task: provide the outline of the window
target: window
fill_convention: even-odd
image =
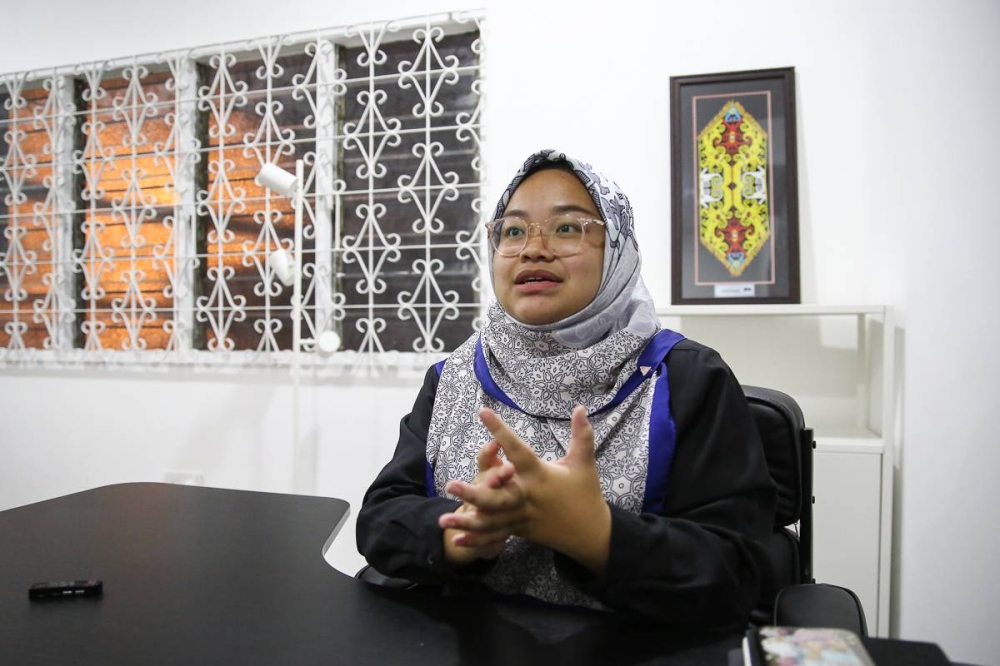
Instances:
[[[277,280],[267,260],[279,246],[291,250],[294,220],[291,202],[254,183],[259,166],[269,161],[293,172],[296,159],[305,161],[303,337],[334,329],[347,350],[437,352],[453,349],[472,333],[481,315],[482,240],[479,229],[483,173],[480,165],[482,44],[476,15],[454,15],[317,31],[119,61],[0,76],[0,363],[40,361],[188,363],[281,363],[291,346],[291,289]]]
[[[29,349],[47,349],[71,343],[67,321],[72,315],[72,307],[65,299],[67,278],[65,270],[72,248],[69,227],[60,215],[68,206],[62,198],[67,192],[65,181],[59,179],[67,164],[64,160],[70,138],[68,129],[72,122],[66,107],[66,87],[63,81],[46,81],[42,86],[27,88],[25,75],[6,79],[0,92],[0,228],[4,240],[0,248],[0,347],[13,353]]]

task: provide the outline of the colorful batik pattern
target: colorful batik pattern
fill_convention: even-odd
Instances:
[[[748,113],[739,102],[731,100],[726,102],[719,112],[702,130],[697,137],[699,183],[700,241],[728,270],[732,276],[740,276],[764,246],[771,234],[767,183],[768,165],[768,135],[755,118]]]

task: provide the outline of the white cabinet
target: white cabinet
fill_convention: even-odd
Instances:
[[[817,444],[814,463],[814,575],[818,581],[850,587],[863,602],[871,634],[888,637],[890,612],[894,398],[894,328],[890,306],[749,305],[745,306],[675,306],[658,310],[662,324],[717,350],[732,368],[740,382],[784,391],[794,397],[802,407],[807,425],[814,429]]]
[[[816,451],[814,459],[814,495],[816,499],[813,509],[814,525],[814,576],[817,581],[839,585],[853,590],[859,597],[867,613],[871,616],[878,608],[880,503],[881,499],[881,452],[876,450],[868,451],[841,451],[825,449]],[[874,631],[876,617],[868,617]]]

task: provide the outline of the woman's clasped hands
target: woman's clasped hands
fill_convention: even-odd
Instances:
[[[575,560],[593,573],[600,573],[607,562],[611,529],[611,514],[601,490],[595,458],[594,435],[583,407],[577,406],[571,416],[571,440],[566,456],[552,463],[543,461],[490,409],[480,410],[479,417],[495,439],[482,447],[477,456],[478,474],[471,483],[454,480],[448,482],[444,489],[464,502],[458,509],[439,518],[439,524],[444,530],[445,557],[453,564],[462,565],[478,559],[492,559],[499,556],[509,536],[518,536],[557,551]],[[498,455],[502,449],[507,461]]]

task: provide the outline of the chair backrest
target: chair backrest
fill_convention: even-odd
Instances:
[[[800,407],[791,396],[776,390],[751,386],[742,386],[762,441],[766,459],[772,479],[777,487],[777,509],[772,533],[766,545],[769,556],[770,569],[764,577],[760,600],[750,619],[756,623],[767,624],[772,621],[775,598],[781,590],[791,585],[814,582],[812,574],[812,471],[814,440],[812,430],[806,427]]]

